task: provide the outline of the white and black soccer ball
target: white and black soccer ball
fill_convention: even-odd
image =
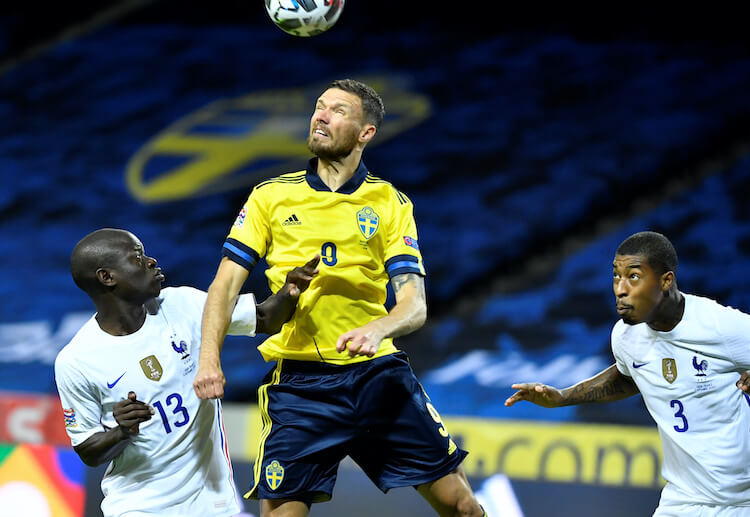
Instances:
[[[343,9],[345,0],[265,0],[265,7],[270,17],[275,24],[284,31],[292,35],[305,37],[317,35],[331,28],[337,21]]]

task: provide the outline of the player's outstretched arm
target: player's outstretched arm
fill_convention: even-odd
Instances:
[[[127,399],[117,402],[114,407],[113,416],[119,425],[106,431],[96,433],[80,444],[73,448],[86,465],[94,467],[110,461],[119,455],[130,442],[130,436],[138,434],[140,423],[150,420],[154,412],[152,407],[136,399],[136,393],[130,392]]]
[[[278,292],[270,296],[256,307],[257,318],[256,331],[261,333],[272,334],[279,332],[283,324],[293,316],[299,296],[308,288],[313,278],[319,273],[317,266],[320,260],[320,254],[315,257],[302,266],[293,268],[286,276],[286,282]]]
[[[623,399],[640,392],[631,378],[620,373],[615,364],[594,376],[562,390],[546,385],[538,383],[512,384],[512,388],[518,390],[504,402],[509,407],[522,400],[526,400],[542,407],[558,407],[591,402],[609,402]]]
[[[342,334],[337,340],[336,349],[340,352],[347,350],[350,356],[365,355],[371,357],[376,354],[383,339],[397,337],[411,333],[420,328],[425,322],[427,313],[424,280],[422,276],[412,273],[407,273],[394,276],[391,280],[396,302],[387,315],[372,321],[365,325]]]
[[[223,397],[224,392],[225,378],[221,368],[220,357],[221,347],[226,336],[231,321],[231,317],[241,288],[250,272],[242,266],[224,257],[220,263],[217,273],[209,288],[203,313],[201,332],[201,349],[199,359],[199,365],[193,385],[198,397],[204,399]]]

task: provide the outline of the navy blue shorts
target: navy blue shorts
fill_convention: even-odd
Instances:
[[[415,486],[438,480],[458,467],[468,453],[455,445],[411,368],[405,353],[399,352],[371,360],[344,366],[302,361],[280,360],[267,376],[259,390],[259,403],[263,424],[259,453],[254,466],[251,489],[244,497],[256,499],[293,499],[310,503],[330,500],[340,461],[349,455],[383,493],[394,487]]]

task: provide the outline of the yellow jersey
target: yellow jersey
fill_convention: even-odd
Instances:
[[[293,317],[278,333],[269,337],[258,347],[265,360],[288,359],[346,364],[369,360],[367,356],[349,357],[348,352],[338,353],[335,346],[340,335],[387,314],[385,305],[388,279],[400,274],[414,273],[424,276],[425,271],[419,247],[412,202],[388,182],[371,175],[361,161],[352,179],[333,193],[317,174],[317,158],[313,158],[305,170],[275,177],[257,185],[242,208],[223,246],[222,254],[250,271],[262,256],[269,265],[266,273],[272,292],[276,292],[283,286],[287,272],[320,254],[319,273],[300,297]],[[381,343],[375,358],[398,351],[390,337]]]

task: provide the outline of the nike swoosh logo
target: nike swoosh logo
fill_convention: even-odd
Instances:
[[[639,364],[634,363],[636,362],[632,362],[632,364],[633,368],[637,369],[642,367],[649,363],[647,362],[646,362]]]
[[[111,383],[108,382],[107,385],[109,389],[113,388],[125,374],[127,372],[122,372],[124,373],[113,382]]]

